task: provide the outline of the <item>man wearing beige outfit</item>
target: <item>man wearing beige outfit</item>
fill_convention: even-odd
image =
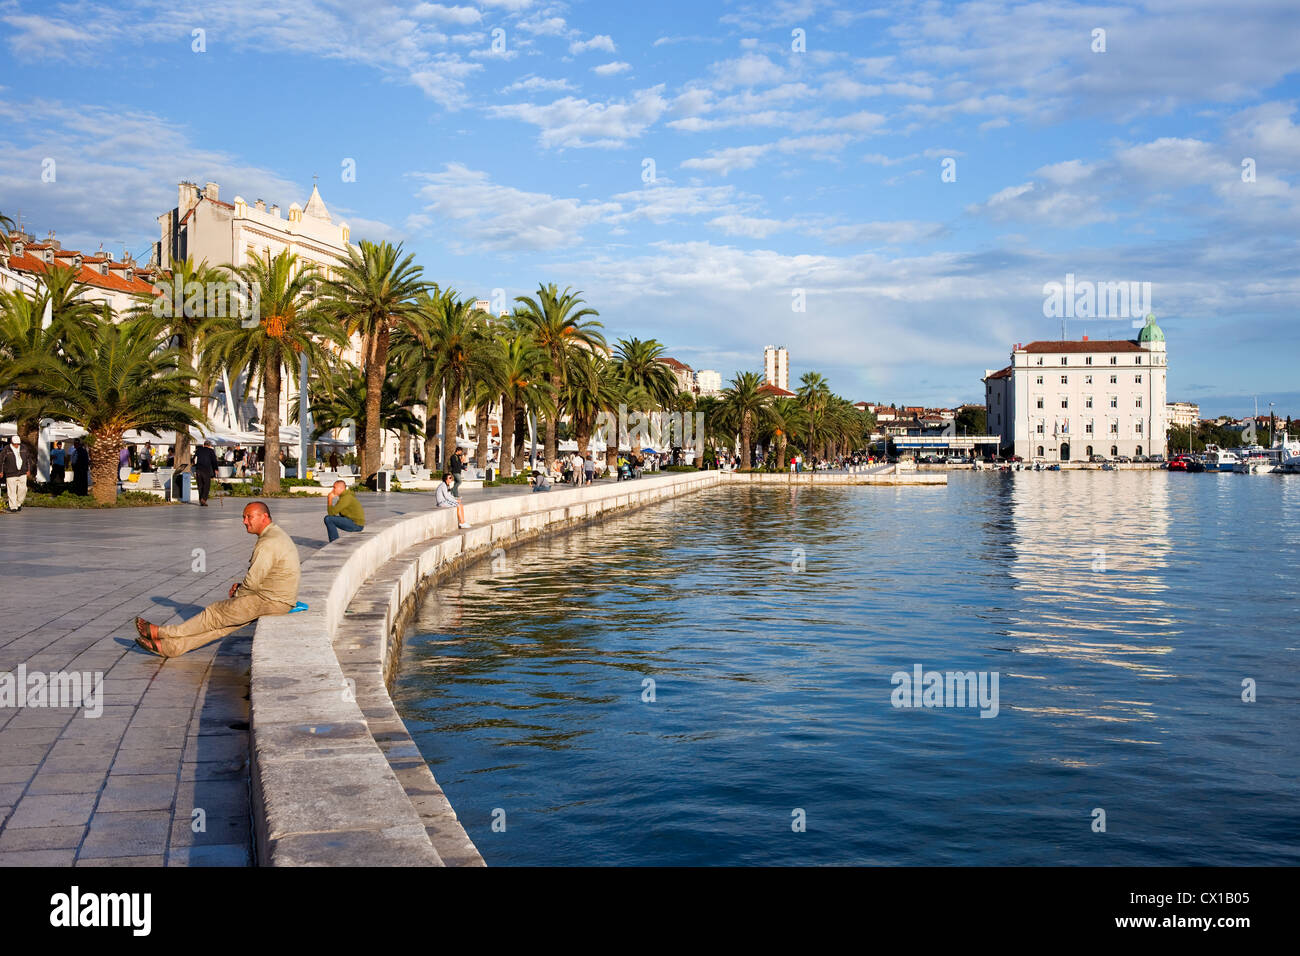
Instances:
[[[137,617],[135,623],[140,636],[135,642],[146,650],[164,657],[175,657],[220,638],[262,616],[288,613],[296,605],[300,576],[300,568],[296,546],[286,532],[272,522],[268,507],[263,502],[252,502],[243,509],[243,523],[248,533],[258,536],[249,564],[249,570],[243,581],[231,586],[228,599],[210,605],[197,615],[178,625],[160,627]]]

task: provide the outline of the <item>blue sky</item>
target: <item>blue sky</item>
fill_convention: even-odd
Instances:
[[[305,202],[315,173],[330,211],[359,237],[403,241],[432,279],[471,295],[528,294],[541,280],[581,288],[612,336],[655,336],[694,368],[760,371],[763,345],[787,345],[794,377],[816,368],[846,397],[934,405],[981,400],[983,370],[1005,366],[1012,343],[1061,336],[1060,320],[1044,316],[1044,285],[1073,273],[1081,282],[1152,282],[1153,308],[1170,341],[1169,399],[1200,401],[1205,414],[1246,414],[1258,399],[1300,416],[1297,227],[1300,223],[1300,8],[1291,0],[980,3],[557,3],[493,0],[476,3],[193,2],[180,9],[150,4],[0,0],[0,209],[73,248],[147,251],[182,179],[219,182],[223,197]],[[1125,338],[1135,334],[1128,320],[1071,319],[1069,337]],[[41,182],[44,159],[55,160],[55,181]],[[356,182],[342,181],[344,161],[355,160]]]

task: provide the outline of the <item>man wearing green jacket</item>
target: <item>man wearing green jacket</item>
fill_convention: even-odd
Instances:
[[[340,480],[335,482],[331,492],[327,498],[327,514],[324,519],[329,541],[337,540],[340,530],[355,532],[363,530],[365,519],[364,511],[361,504],[347,487],[346,483]]]

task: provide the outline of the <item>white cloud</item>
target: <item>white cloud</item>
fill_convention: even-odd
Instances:
[[[770,149],[770,145],[751,145],[739,147],[731,147],[711,151],[707,156],[688,159],[681,163],[682,168],[721,173],[724,177],[733,171],[753,168],[761,156]]]
[[[569,47],[569,52],[574,55],[593,50],[600,50],[611,53],[616,52],[615,43],[609,35],[596,35],[587,40],[580,40],[572,42]]]
[[[569,81],[562,79],[545,79],[531,74],[502,89],[503,94],[519,92],[563,91],[575,89]]]
[[[470,169],[462,164],[449,163],[442,172],[416,174],[425,183],[416,195],[427,204],[407,224],[413,227],[434,227],[435,232],[454,236],[456,241],[471,247],[503,251],[556,249],[575,244],[581,240],[583,229],[620,210],[616,203],[588,202],[529,192],[493,183],[487,173]]]
[[[602,76],[610,76],[619,74],[627,71],[631,69],[630,63],[622,62],[611,62],[593,67],[591,71],[596,74]]]
[[[566,97],[548,104],[513,104],[488,107],[489,114],[499,118],[514,119],[537,126],[541,131],[538,139],[544,147],[614,147],[639,137],[661,117],[669,105],[662,95],[662,85],[636,92],[630,101],[591,102],[585,99]]]
[[[785,71],[765,55],[754,53],[747,53],[741,57],[716,64],[711,68],[715,78],[715,86],[720,89],[727,89],[739,86],[750,87],[780,83],[785,77]]]
[[[482,15],[476,8],[465,6],[447,6],[436,3],[420,3],[411,12],[412,16],[441,20],[462,25],[466,25],[480,22]]]
[[[566,22],[562,17],[547,17],[539,15],[528,19],[522,20],[517,24],[520,30],[539,36],[563,36],[570,31]]]

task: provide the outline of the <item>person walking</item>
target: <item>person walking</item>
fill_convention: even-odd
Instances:
[[[140,454],[139,463],[139,469],[142,474],[154,471],[153,462],[153,452],[151,442],[146,442],[143,450]]]
[[[27,492],[28,475],[33,458],[28,450],[23,444],[19,436],[15,434],[10,438],[10,442],[0,454],[0,473],[5,483],[8,502],[8,512],[12,514],[21,511]]]
[[[197,481],[199,502],[200,506],[206,507],[210,493],[211,483],[218,466],[216,454],[211,440],[206,440],[196,451],[194,459],[194,473]]]
[[[583,461],[583,466],[584,480],[585,484],[589,485],[594,482],[595,470],[595,462],[590,450]]]
[[[137,616],[134,623],[139,634],[136,643],[145,650],[163,657],[175,657],[220,638],[265,615],[287,614],[295,605],[300,581],[300,566],[296,547],[287,532],[273,522],[268,507],[262,501],[253,501],[243,509],[242,519],[246,531],[257,536],[246,575],[242,581],[231,586],[228,599],[216,602],[179,625],[157,626]]]
[[[447,472],[435,491],[435,508],[455,508],[457,513],[458,527],[464,529],[471,527],[465,520],[463,504],[455,494],[452,487],[453,477],[452,472]]]
[[[364,509],[356,497],[348,488],[345,481],[336,480],[327,499],[327,514],[323,519],[326,527],[329,543],[338,539],[340,530],[351,532],[359,532],[363,530],[365,522]]]

